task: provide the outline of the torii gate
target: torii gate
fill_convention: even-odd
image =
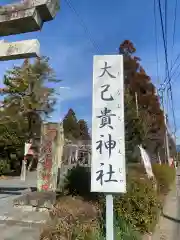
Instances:
[[[24,0],[17,3],[5,5],[0,7],[0,37],[19,34],[24,33],[36,31],[40,30],[42,27],[44,22],[54,19],[59,8],[59,0]],[[21,59],[29,57],[35,57],[39,56],[39,52],[40,46],[39,41],[35,39],[31,40],[9,43],[5,42],[1,42],[0,47],[0,61],[17,59]]]
[[[56,15],[59,8],[59,0],[23,0],[16,3],[0,6],[0,37],[13,35],[30,32],[37,31],[42,28],[44,22],[48,21],[53,20]],[[6,61],[10,60],[37,57],[40,55],[40,44],[37,39],[28,40],[8,43],[3,40],[0,41],[0,61]],[[21,180],[25,180],[26,173],[25,172],[26,167],[24,163],[23,165],[21,177]],[[25,161],[22,162],[25,163]]]

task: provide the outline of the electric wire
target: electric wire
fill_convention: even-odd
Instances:
[[[87,36],[89,41],[94,48],[99,54],[100,51],[99,47],[96,43],[91,36],[91,34],[87,27],[85,23],[78,12],[77,11],[70,0],[64,0],[67,5],[74,13],[79,21],[80,24],[83,28]]]
[[[161,29],[162,33],[163,41],[165,56],[165,62],[167,73],[167,77],[169,81],[170,79],[170,75],[169,70],[168,59],[167,48],[166,44],[165,31],[163,21],[162,11],[161,2],[162,1],[158,0],[159,11],[161,24]],[[170,85],[170,80],[169,83]]]
[[[155,38],[155,46],[156,62],[156,69],[157,79],[158,85],[160,84],[159,69],[159,60],[158,49],[158,45],[157,30],[157,25],[156,10],[156,0],[154,0],[154,6],[153,10],[154,16],[154,22]]]
[[[172,48],[172,56],[173,58],[173,53],[175,41],[175,37],[176,27],[177,16],[177,12],[178,0],[176,0],[175,3],[174,17],[173,26],[173,33]],[[171,62],[171,67],[172,65],[172,60]]]
[[[162,35],[164,48],[165,58],[165,72],[167,81],[166,86],[168,83],[168,88],[167,93],[169,90],[170,96],[170,97],[172,105],[172,111],[174,126],[174,130],[176,134],[176,122],[174,109],[174,105],[172,92],[171,79],[169,69],[168,59],[167,44],[166,35],[167,31],[166,26],[164,28],[163,22],[162,9],[161,2],[162,1],[158,0],[158,4],[160,17],[161,25]],[[167,2],[165,2],[165,21],[167,21],[167,15],[166,17],[167,11]],[[161,88],[162,100],[163,103],[163,92],[166,90]],[[164,107],[163,105],[163,109],[164,111]]]

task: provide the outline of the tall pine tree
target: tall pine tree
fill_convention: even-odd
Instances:
[[[79,140],[89,141],[91,138],[89,132],[88,126],[86,121],[84,119],[80,119],[78,122],[79,132],[80,133]]]
[[[129,92],[135,104],[136,99],[135,99],[137,95],[139,114],[139,118],[142,124],[144,130],[144,134],[142,140],[142,144],[146,147],[149,152],[153,154],[157,154],[157,153],[164,143],[164,131],[165,133],[164,116],[163,112],[161,109],[159,99],[155,92],[155,88],[151,81],[150,77],[146,73],[140,63],[140,58],[135,56],[134,55],[136,50],[132,42],[126,39],[119,47],[119,53],[124,55],[124,65],[125,83],[125,87]]]
[[[70,140],[75,140],[79,139],[80,134],[79,130],[78,123],[76,116],[76,115],[73,109],[69,109],[69,110],[65,117],[63,121],[64,132],[65,138],[69,139]]]
[[[29,136],[27,137],[29,138],[33,137],[35,127],[35,134],[40,128],[36,122],[40,124],[41,120],[46,118],[53,111],[55,102],[56,104],[55,88],[47,86],[49,82],[57,83],[60,81],[56,79],[53,69],[49,66],[49,60],[47,57],[43,57],[30,64],[29,60],[25,60],[21,67],[14,66],[13,69],[7,71],[4,77],[4,83],[5,87],[0,90],[1,94],[4,98],[2,105],[4,110],[0,112],[0,121],[5,124],[12,119],[18,123],[23,119],[28,122],[28,128],[26,132]]]

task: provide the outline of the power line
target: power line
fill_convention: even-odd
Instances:
[[[173,28],[173,39],[172,48],[172,52],[173,52],[175,41],[175,36],[176,26],[177,10],[178,0],[176,0],[175,5],[174,17]],[[180,63],[176,68],[176,69],[172,75],[171,75],[169,79],[168,80],[168,76],[166,75],[163,85],[167,84],[165,85],[167,86],[164,86],[163,90],[165,90],[165,89],[170,82],[171,82],[172,78],[173,77],[180,66]],[[172,72],[172,70],[174,67],[176,63],[180,57],[180,53],[179,53],[176,58],[173,64],[171,60],[171,67],[170,72]]]
[[[176,80],[180,77],[180,72],[179,72],[175,79],[173,79],[175,80],[171,82],[172,86],[174,84]],[[180,64],[179,65],[180,67]]]
[[[168,63],[167,50],[165,35],[165,33],[163,21],[162,12],[161,2],[162,1],[158,0],[159,11],[161,23],[161,26],[163,41],[165,56],[165,60],[167,73],[167,77],[170,81],[170,76]],[[169,83],[170,85],[170,82]]]
[[[172,93],[172,85],[171,82],[168,89],[170,91],[170,95],[172,107],[173,120],[174,126],[174,133],[176,139],[176,133],[177,129],[175,115],[174,107],[174,103]],[[175,41],[176,23],[177,13],[177,7],[178,1],[176,0],[175,5],[174,21],[173,26],[173,35],[172,50],[172,55],[173,57],[173,53]],[[171,62],[171,67],[172,65],[172,60]],[[178,65],[179,67],[180,65],[180,64]],[[167,92],[168,95],[168,90]]]
[[[175,38],[176,26],[177,12],[177,10],[178,0],[176,0],[175,5],[174,18],[173,29],[173,33],[172,48],[172,57],[173,55],[173,51],[175,42]],[[171,65],[172,67],[172,62]]]
[[[166,33],[164,32],[168,30],[166,29],[166,30],[164,29],[162,13],[161,1],[159,0],[158,1],[159,10],[161,25],[162,35],[164,48],[165,58],[165,73],[167,74],[166,77],[168,79],[168,83],[169,87],[168,90],[170,94],[170,97],[172,105],[172,109],[174,125],[175,133],[176,131],[176,125],[174,109],[174,105],[172,93],[171,81],[169,69],[168,60],[167,46],[167,42],[165,38],[166,37],[165,35]],[[165,18],[166,18],[165,20],[167,21],[167,15],[166,17],[167,7],[167,2],[165,2]],[[163,100],[163,92],[165,91],[160,92],[162,93],[162,102]],[[166,131],[166,135],[165,135],[168,140],[167,135],[167,128]],[[167,156],[168,158],[170,157],[168,156]],[[166,118],[165,121],[166,123]],[[167,149],[168,151],[168,146]],[[166,26],[164,27],[166,28]],[[163,109],[164,111],[164,108]]]
[[[165,8],[164,13],[165,11],[164,16],[164,30],[165,42],[165,46],[167,46],[163,49],[166,49],[165,57],[165,59],[167,55],[168,57],[168,53],[167,38],[167,0],[165,0],[165,4],[164,2],[165,7],[163,8]],[[165,68],[165,75],[168,76],[168,66],[166,61]]]
[[[180,63],[179,63],[171,75],[170,78],[170,81],[168,80],[167,83],[165,80],[162,85],[161,83],[161,87],[159,89],[160,92],[161,90],[164,91],[165,91],[165,90],[168,86],[170,82],[172,83],[172,77],[174,77],[174,76],[177,72],[178,68],[179,70],[180,64]],[[167,80],[167,79],[168,78],[164,79]]]
[[[174,127],[174,135],[176,135],[177,128],[176,127],[176,121],[175,117],[174,104],[172,90],[172,83],[171,85],[172,76],[171,78],[166,85],[169,84],[169,86],[167,90],[167,99],[168,97],[168,91],[170,92],[170,96],[172,108],[173,119]],[[177,0],[176,0],[175,5],[175,14],[174,18],[173,31],[173,39],[172,52],[173,52],[175,40],[175,36],[176,24],[177,8],[177,2],[178,4]],[[180,65],[179,63],[178,68]],[[172,67],[172,62],[171,65]]]
[[[77,11],[70,0],[64,0],[68,6],[74,13],[78,19],[79,21],[79,22],[83,28],[85,32],[87,35],[88,39],[94,48],[97,52],[100,52],[98,45],[97,45],[91,36],[91,34],[88,29],[85,23],[78,12]]]
[[[165,18],[164,22],[165,26],[165,34],[166,46],[166,50],[168,48],[167,43],[167,0],[165,0],[165,14],[164,18]],[[168,53],[168,50],[167,51]]]
[[[158,45],[157,30],[157,25],[156,10],[156,0],[154,0],[154,10],[153,8],[154,16],[154,20],[155,34],[155,47],[156,57],[157,69],[156,67],[157,76],[158,84],[160,83],[159,74],[159,62],[158,49]]]

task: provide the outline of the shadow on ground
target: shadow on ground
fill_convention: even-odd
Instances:
[[[4,194],[15,195],[22,195],[22,191],[24,191],[28,188],[26,187],[18,187],[20,188],[16,187],[0,187],[0,194]],[[33,187],[31,187],[28,189],[32,192],[37,191],[37,188]]]
[[[177,219],[169,216],[163,213],[162,212],[162,216],[167,219],[180,224],[180,219]]]

